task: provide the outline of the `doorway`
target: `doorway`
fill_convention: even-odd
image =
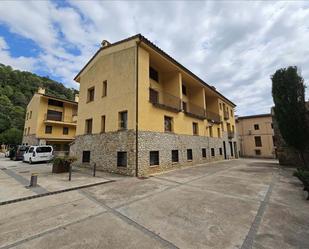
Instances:
[[[230,146],[230,150],[231,156],[232,158],[234,156],[233,149],[233,145],[231,141],[229,142]]]
[[[238,158],[237,148],[237,144],[238,143],[234,142],[234,148],[235,158]]]
[[[227,159],[226,150],[226,145],[225,141],[223,141],[223,145],[224,155],[224,159]]]

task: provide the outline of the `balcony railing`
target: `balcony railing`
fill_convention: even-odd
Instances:
[[[46,113],[44,116],[44,121],[58,121],[63,122],[63,115],[59,115],[49,114]]]
[[[224,113],[224,118],[225,120],[229,119],[229,112],[225,110]]]
[[[151,88],[149,88],[149,100],[154,106],[171,111],[176,112],[180,112],[181,110],[181,102],[180,98],[177,97],[170,94],[157,89]]]
[[[206,117],[205,112],[206,114],[206,110],[205,109],[201,107],[196,105],[189,102],[187,102],[183,104],[183,110],[186,115],[196,118],[201,119],[205,119]]]
[[[234,132],[229,130],[228,132],[227,130],[228,136],[228,138],[231,139],[235,137],[235,133]]]
[[[221,119],[219,114],[209,111],[206,111],[206,116],[207,120],[215,123],[221,123]]]

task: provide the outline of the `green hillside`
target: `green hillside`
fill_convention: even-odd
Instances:
[[[42,87],[46,89],[46,94],[70,100],[74,100],[74,95],[78,91],[72,88],[67,88],[61,83],[52,80],[47,77],[42,77],[32,73],[24,71],[15,70],[8,66],[0,64],[0,143],[20,143],[23,130],[25,113],[26,107],[35,92],[37,91],[38,87]]]

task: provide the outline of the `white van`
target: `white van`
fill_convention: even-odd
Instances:
[[[45,145],[47,146],[30,146],[26,151],[23,156],[23,161],[25,162],[29,162],[30,164],[34,162],[36,162],[49,161],[53,159],[53,147],[51,146]]]

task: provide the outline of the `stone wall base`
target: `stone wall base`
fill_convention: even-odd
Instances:
[[[33,145],[39,145],[39,139],[35,137],[37,136],[33,135],[26,135],[24,136],[23,137],[22,144]]]

